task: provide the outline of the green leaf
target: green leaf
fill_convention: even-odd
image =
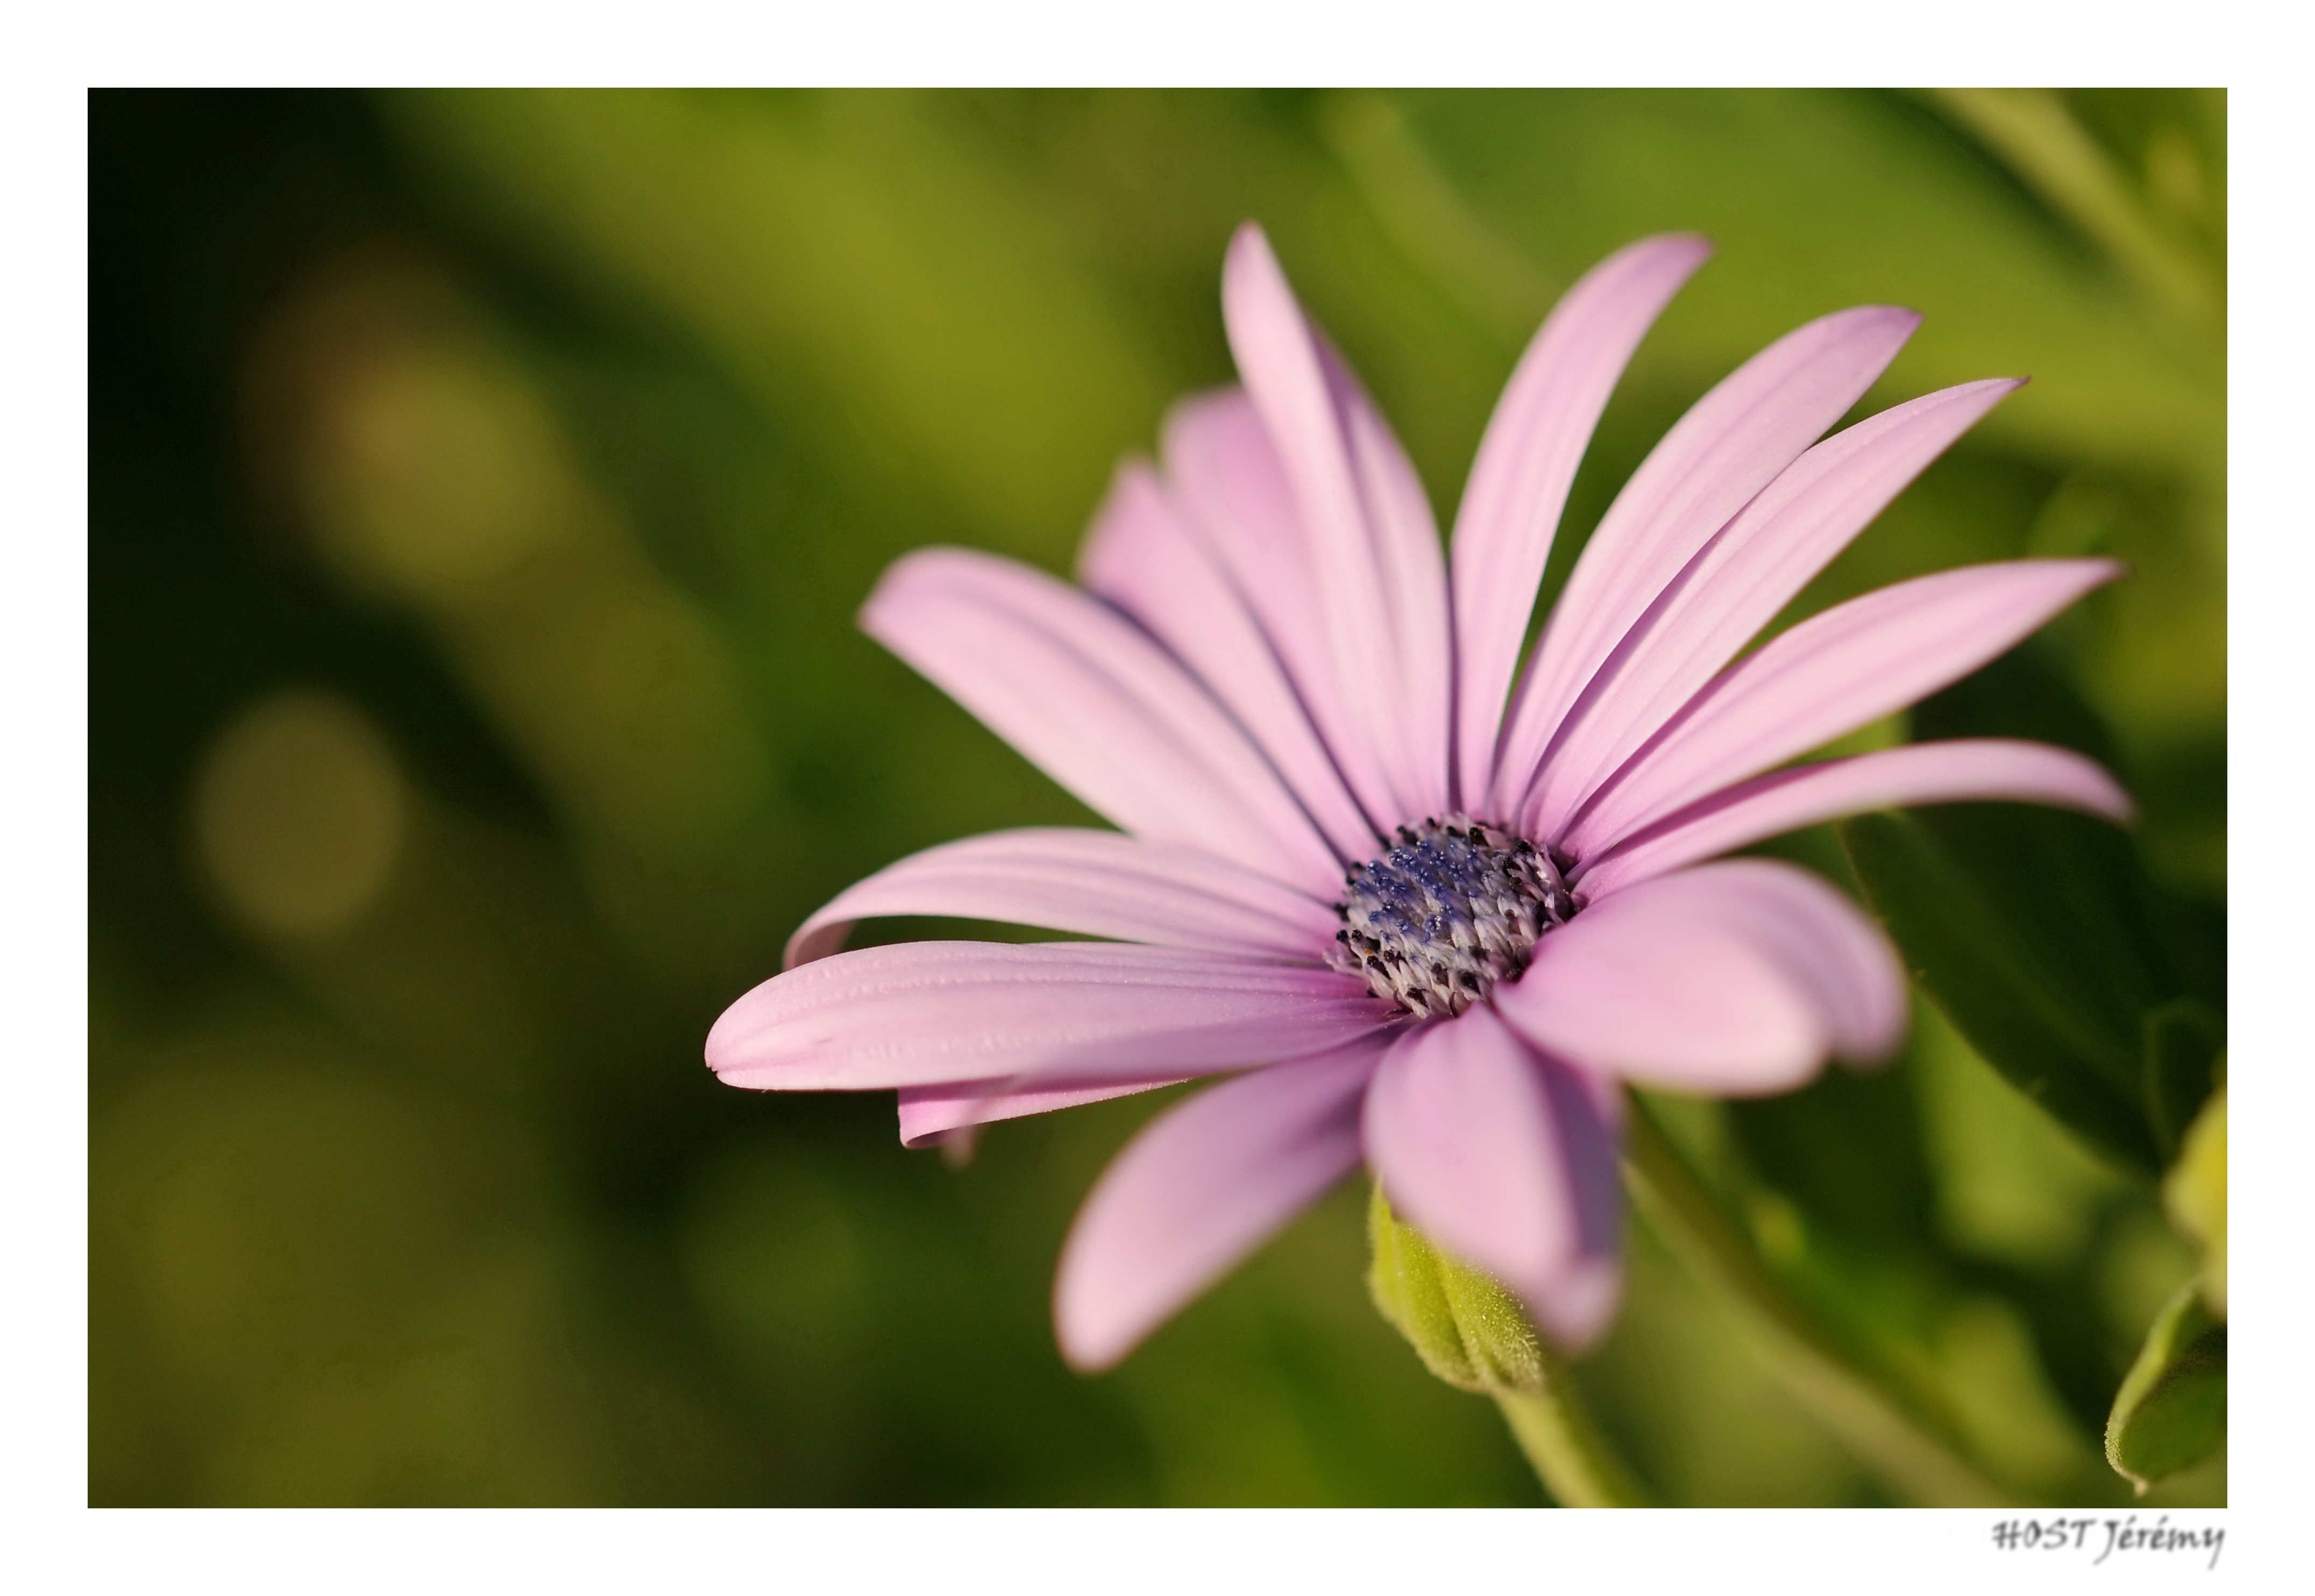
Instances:
[[[1874,813],[1842,823],[1840,832],[1859,881],[1919,982],[1976,1051],[2060,1122],[2123,1166],[2150,1176],[2161,1167],[2142,1089],[2137,1013],[2117,1014],[2128,1000],[2115,993],[2112,1007],[2081,990],[2083,973],[2103,988],[2095,961],[2064,944],[2069,916],[2044,913],[2029,918],[2017,915],[2015,899],[1998,903],[1917,816]],[[2009,855],[2000,864],[2043,880],[2061,898],[2067,892],[2068,860]]]
[[[1840,829],[1861,882],[1924,988],[1980,1054],[2074,1132],[2124,1166],[2151,1176],[2174,1157],[2184,1126],[2210,1092],[2212,1062],[2223,1042],[2223,952],[2207,945],[2193,914],[2151,880],[2127,832],[2092,818],[2039,806],[1974,803],[1939,806],[1903,817],[1869,815]],[[1911,715],[1917,740],[2010,736],[2066,746],[2114,767],[2120,762],[2104,725],[2039,647],[2029,643],[1923,702]]]
[[[2105,1437],[2108,1462],[2142,1492],[2154,1482],[2199,1464],[2224,1441],[2226,1416],[2226,1327],[2212,1315],[2192,1281],[2175,1295],[2158,1316],[2138,1357],[2118,1390]]]
[[[1921,817],[1940,839],[1963,852],[1985,884],[2020,915],[2057,918],[2056,953],[2075,953],[2080,968],[2107,971],[2105,1002],[2118,1003],[2116,1037],[2134,1052],[2139,1046],[2138,1016],[2151,1002],[2191,993],[2221,1011],[2225,1002],[2223,916],[2161,888],[2149,876],[2133,833],[2080,816],[2037,807],[1963,805],[1925,809]],[[2012,738],[2049,743],[2078,751],[2115,773],[2142,802],[2142,771],[2125,761],[2106,723],[2082,697],[2043,641],[2035,639],[1916,705],[1911,714],[1912,739]],[[2062,863],[2066,884],[2054,897],[2049,890],[2053,874],[2042,866]],[[2094,973],[2081,983],[2095,995],[2101,980]]]
[[[1935,1181],[1927,1161],[1916,1083],[1903,1071],[1863,1072],[1831,1069],[1800,1090],[1770,1096],[1730,1101],[1723,1111],[1752,1172],[1805,1211],[1812,1226],[1871,1255],[1891,1259],[1929,1246],[1934,1234]]]

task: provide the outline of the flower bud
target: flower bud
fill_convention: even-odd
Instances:
[[[1536,1333],[1517,1299],[1494,1280],[1444,1255],[1419,1231],[1397,1220],[1379,1184],[1374,1189],[1369,1213],[1372,1256],[1368,1286],[1379,1312],[1406,1336],[1432,1372],[1450,1383],[1475,1392],[1541,1394],[1545,1386],[1545,1357]]]

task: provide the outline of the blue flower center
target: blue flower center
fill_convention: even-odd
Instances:
[[[1380,857],[1350,870],[1337,915],[1344,922],[1328,955],[1333,968],[1364,978],[1372,991],[1418,1015],[1456,1015],[1489,994],[1496,981],[1519,975],[1540,935],[1571,918],[1577,909],[1550,854],[1496,826],[1454,815],[1397,829],[1398,843]]]

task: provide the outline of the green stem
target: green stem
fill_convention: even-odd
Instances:
[[[1627,1182],[1643,1217],[1695,1275],[1732,1304],[1778,1381],[1896,1490],[1923,1506],[2006,1505],[2014,1496],[1986,1479],[1928,1416],[1858,1361],[1796,1301],[1763,1263],[1747,1234],[1734,1222],[1642,1102],[1634,1097],[1624,1156]]]
[[[1493,1393],[1515,1438],[1553,1499],[1571,1509],[1654,1506],[1653,1499],[1617,1453],[1582,1404],[1566,1364],[1547,1351],[1540,1389],[1496,1388]]]

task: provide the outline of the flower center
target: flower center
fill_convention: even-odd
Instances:
[[[1548,853],[1495,826],[1454,815],[1397,829],[1398,846],[1347,873],[1345,895],[1335,909],[1344,923],[1328,956],[1333,968],[1364,978],[1372,991],[1418,1015],[1456,1015],[1487,995],[1496,981],[1521,972],[1538,938],[1577,912],[1557,864]]]

